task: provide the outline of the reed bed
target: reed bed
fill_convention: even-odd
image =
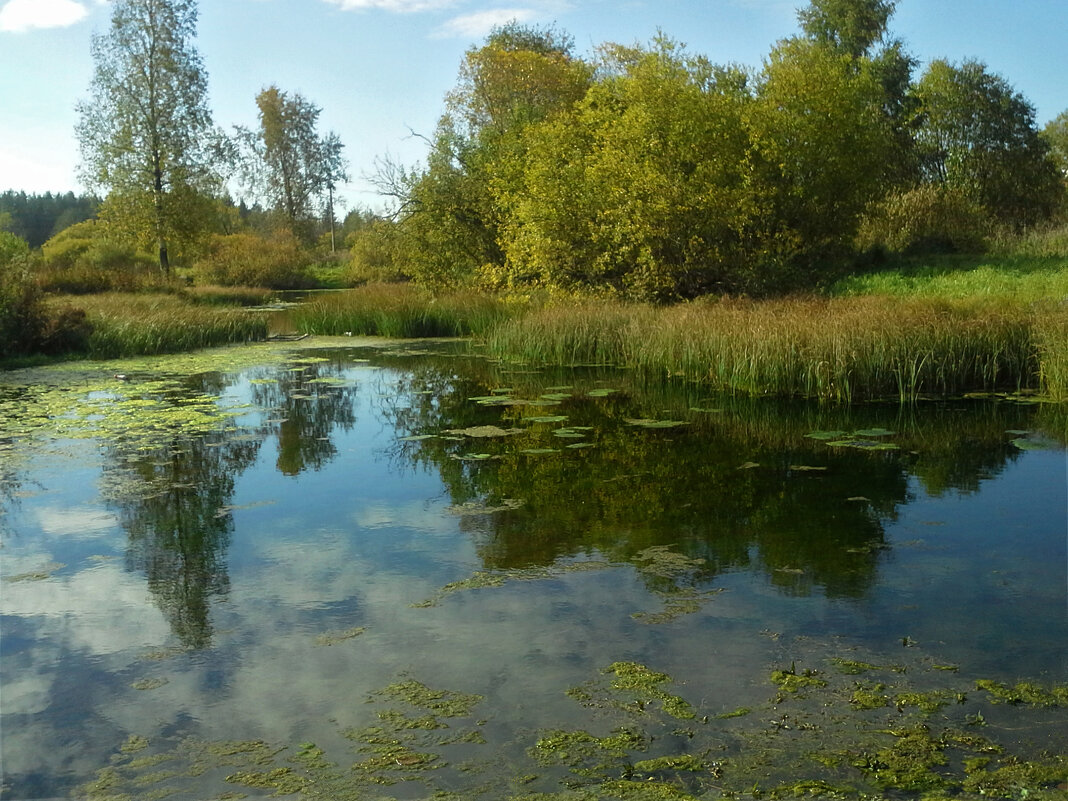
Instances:
[[[350,291],[335,293],[306,302],[291,311],[291,324],[301,333],[324,335],[364,335],[402,338],[417,337],[458,337],[484,334],[509,313],[507,303],[492,296],[473,292],[458,292],[434,296],[422,288],[409,284],[383,284],[369,284]]]
[[[191,303],[170,294],[104,294],[78,297],[75,301],[77,307],[84,309],[92,330],[88,337],[88,356],[99,359],[179,352],[220,345],[266,339],[268,321],[261,315],[255,315],[236,309],[215,308]],[[54,299],[51,303],[62,304],[64,299]]]
[[[500,324],[486,339],[492,354],[538,364],[588,362],[611,363],[640,370],[650,376],[673,376],[695,381],[715,389],[754,395],[802,396],[841,401],[888,397],[910,400],[920,396],[1017,389],[1036,386],[1042,370],[1033,311],[1025,305],[988,299],[954,300],[871,296],[852,298],[793,298],[758,302],[742,301],[699,302],[664,308],[606,303],[551,307]]]
[[[1037,346],[1039,355],[1042,389],[1055,400],[1068,401],[1068,301],[1050,301],[1035,307],[1035,323]]]

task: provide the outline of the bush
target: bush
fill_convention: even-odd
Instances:
[[[396,224],[383,220],[377,220],[368,225],[348,235],[345,242],[350,246],[351,259],[347,275],[350,284],[402,282],[412,277],[398,265],[395,256],[396,250],[394,240],[396,233]]]
[[[0,231],[0,267],[1,267],[29,254],[29,247],[26,241],[14,234],[6,231]]]
[[[46,324],[47,315],[42,302],[41,292],[31,278],[28,261],[24,258],[17,258],[0,265],[0,359],[34,352],[37,347]]]
[[[926,184],[906,192],[893,194],[870,207],[862,220],[855,242],[856,248],[862,252],[880,250],[900,254],[941,253],[979,253],[985,250],[990,223],[982,209],[958,190],[934,184]]]
[[[167,288],[170,284],[153,257],[137,250],[134,245],[107,236],[102,225],[94,220],[88,220],[65,229],[42,245],[42,266],[36,278],[43,291],[52,293],[85,294],[112,291],[138,291]]]
[[[207,253],[194,266],[193,272],[198,282],[226,286],[255,286],[279,289],[300,289],[314,286],[314,281],[307,272],[310,260],[294,237],[287,233],[275,233],[267,238],[245,233],[213,236],[208,244]]]

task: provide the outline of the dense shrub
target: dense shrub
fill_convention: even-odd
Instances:
[[[194,274],[198,282],[226,286],[258,286],[279,289],[297,289],[315,286],[307,271],[310,262],[309,257],[301,248],[297,239],[288,233],[275,233],[266,238],[251,234],[214,235],[208,243],[207,253],[194,265]]]
[[[894,194],[870,207],[862,221],[856,240],[857,249],[863,251],[880,249],[893,253],[905,254],[926,253],[977,253],[985,250],[989,221],[981,208],[958,190],[935,184],[925,184],[909,191]]]
[[[384,220],[376,220],[369,225],[346,236],[346,242],[349,246],[351,257],[347,273],[347,278],[351,284],[404,281],[410,277],[397,262],[395,240],[397,234],[395,224]]]
[[[28,260],[24,257],[18,257],[0,263],[0,358],[7,358],[32,352],[37,347],[46,323],[46,313],[43,306],[40,291],[31,278]]]
[[[159,269],[154,258],[140,251],[132,244],[108,236],[103,225],[93,219],[68,227],[42,245],[42,262],[37,274],[37,280],[43,291],[52,293],[85,294],[112,291],[140,291],[165,288],[170,282]]]

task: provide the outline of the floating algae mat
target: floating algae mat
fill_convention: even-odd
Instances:
[[[458,343],[432,342],[399,349],[350,340],[311,340],[141,361],[84,363],[0,374],[0,750],[4,799],[465,799],[563,801],[749,798],[1064,799],[1068,792],[1068,661],[1065,406],[992,397],[850,407],[717,397],[691,385],[658,384],[606,366],[509,372]]]

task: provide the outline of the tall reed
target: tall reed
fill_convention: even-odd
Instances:
[[[458,292],[436,296],[421,288],[410,284],[382,284],[368,285],[353,290],[325,295],[301,304],[290,313],[290,320],[299,332],[323,335],[353,334],[403,338],[412,337],[451,337],[483,334],[509,313],[503,301],[488,295],[472,292]]]
[[[869,296],[857,298],[794,298],[759,302],[743,301],[698,302],[659,309],[614,303],[582,304],[544,309],[499,325],[488,338],[489,350],[496,355],[535,363],[606,362],[636,368],[652,376],[678,376],[723,390],[748,394],[792,395],[845,401],[886,396],[910,399],[926,394],[948,394],[980,390],[1013,389],[1036,385],[1039,368],[1031,312],[1023,305],[982,300],[956,301]]]
[[[267,334],[267,322],[264,317],[235,309],[216,308],[193,304],[173,295],[145,294],[134,295],[105,293],[77,298],[76,305],[84,310],[92,329],[88,339],[89,355],[93,359],[178,352],[219,345],[265,339]]]

